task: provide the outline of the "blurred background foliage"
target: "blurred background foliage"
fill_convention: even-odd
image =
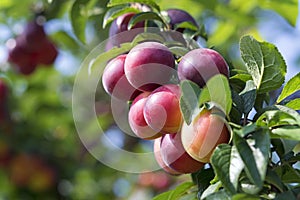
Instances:
[[[171,177],[159,171],[146,174],[128,174],[114,170],[104,165],[91,156],[82,145],[77,134],[72,117],[72,88],[75,75],[82,61],[95,46],[108,37],[108,27],[102,28],[103,17],[106,11],[107,0],[0,0],[0,76],[9,86],[9,99],[7,107],[10,118],[0,127],[0,199],[149,199],[154,195],[170,188],[189,177]],[[299,68],[300,58],[299,49],[300,39],[299,22],[297,26],[298,8],[298,0],[263,0],[259,1],[255,0],[244,1],[240,0],[179,0],[175,1],[157,0],[162,10],[170,8],[179,8],[187,11],[197,20],[198,24],[204,26],[208,35],[207,44],[200,40],[199,44],[217,49],[234,65],[243,68],[240,64],[238,47],[239,39],[242,35],[249,34],[260,40],[267,40],[276,44],[287,60],[289,68],[288,72],[295,75]],[[52,67],[41,67],[32,74],[28,76],[21,75],[12,70],[10,64],[6,61],[8,52],[6,45],[9,40],[22,32],[24,25],[34,17],[35,11],[43,11],[47,21],[45,25],[46,32],[56,44],[59,49],[59,55]],[[109,104],[109,97],[100,89],[96,97],[96,110],[99,117],[99,122],[109,128],[113,125]],[[130,141],[123,143],[123,149],[130,149],[133,145],[143,145],[138,140]]]

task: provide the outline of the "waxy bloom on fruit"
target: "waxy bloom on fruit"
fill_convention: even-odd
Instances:
[[[180,133],[168,134],[164,135],[162,138],[160,150],[163,161],[174,170],[181,173],[193,173],[201,169],[204,165],[204,163],[198,161],[191,157],[185,150],[182,144],[181,137],[181,133],[179,132]]]
[[[198,48],[200,49],[195,49],[189,52],[182,57],[178,66],[178,76],[181,81],[186,79],[192,81],[197,84],[202,88],[210,78],[218,74],[222,74],[228,77],[229,75],[229,68],[226,62],[222,56],[216,51],[211,49],[203,48]]]
[[[129,123],[132,130],[139,138],[146,139],[154,139],[159,137],[162,135],[160,131],[153,130],[146,122],[144,116],[143,112],[144,110],[145,104],[150,93],[149,92],[145,92],[136,97],[136,98],[133,102],[130,108],[128,116]]]
[[[137,95],[141,93],[141,92],[134,88],[128,81],[125,75],[124,69],[124,65],[127,54],[123,54],[118,56],[110,61],[109,62],[106,66],[102,76],[102,83],[104,88],[107,93],[118,99],[123,100],[133,100]]]
[[[124,68],[126,77],[131,85],[136,88],[143,91],[152,91],[158,87],[165,84],[169,83],[172,75],[176,74],[175,68],[175,62],[174,57],[171,51],[164,45],[160,43],[156,42],[145,42],[137,45],[131,49],[126,58]]]
[[[169,85],[164,85],[154,90],[148,98],[145,104],[144,112],[144,116],[147,123],[151,128],[157,131],[160,131],[164,133],[175,133],[179,131],[182,123],[182,116],[179,103],[181,93],[178,85],[171,84],[167,84]]]
[[[178,175],[183,174],[181,173],[177,171],[176,171],[169,166],[163,161],[161,153],[161,145],[162,137],[155,139],[154,142],[154,152],[155,158],[160,167],[166,172],[172,175]]]

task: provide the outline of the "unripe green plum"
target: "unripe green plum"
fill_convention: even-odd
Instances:
[[[211,49],[205,48],[198,48],[200,49],[195,49],[189,52],[182,57],[178,66],[178,76],[181,81],[187,79],[192,81],[197,84],[202,88],[210,78],[218,74],[222,74],[228,77],[229,75],[229,69],[227,64],[223,57],[216,51]]]
[[[131,85],[128,81],[125,75],[124,69],[124,65],[127,54],[123,54],[118,56],[110,61],[105,68],[105,69],[102,76],[102,83],[104,88],[107,93],[121,100],[133,100],[140,92]]]
[[[124,67],[126,76],[128,80],[134,87],[139,89],[143,91],[152,91],[161,85],[167,84],[176,71],[175,70],[175,61],[173,55],[169,49],[164,45],[160,43],[156,42],[145,42],[135,46],[135,47],[131,49],[126,58]]]
[[[211,110],[204,109],[197,114],[193,119],[192,123],[188,126],[185,122],[183,125],[181,135],[184,148],[188,153],[192,157],[198,161],[206,163],[210,162],[210,157],[217,145],[224,143],[228,143],[230,139],[230,133],[229,129],[226,124],[225,120],[219,115],[222,115],[221,111],[215,108]]]
[[[161,153],[161,145],[162,137],[160,137],[154,140],[154,152],[155,158],[158,164],[163,170],[169,174],[174,175],[179,175],[183,173],[181,173],[176,171],[170,167],[163,161]]]
[[[161,132],[158,132],[149,127],[145,120],[143,113],[145,104],[148,97],[149,93],[145,92],[136,97],[136,98],[133,102],[130,108],[128,115],[129,124],[132,130],[139,138],[146,139],[148,140],[157,138],[161,136]]]
[[[164,162],[174,170],[179,172],[182,173],[193,173],[201,169],[204,165],[204,163],[198,161],[192,158],[185,150],[182,144],[181,138],[181,134],[179,131],[179,133],[163,135],[161,143],[161,155]]]
[[[179,131],[182,123],[182,116],[179,103],[180,97],[180,89],[178,85],[170,84],[160,87],[153,91],[147,99],[144,110],[144,116],[147,123],[151,128],[157,131],[160,131],[164,133],[175,133]]]

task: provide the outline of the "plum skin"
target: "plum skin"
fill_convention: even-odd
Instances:
[[[183,22],[190,22],[195,25],[198,26],[195,20],[190,14],[183,10],[179,9],[169,9],[168,8],[167,13],[170,19],[170,24],[172,29],[174,29],[176,24],[179,24]],[[185,30],[181,28],[180,28],[176,30],[181,33]]]
[[[190,125],[184,123],[182,127],[182,141],[184,148],[188,154],[196,160],[201,162],[206,163],[210,162],[210,158],[214,150],[219,144],[224,143],[228,143],[230,139],[230,133],[229,129],[226,124],[225,120],[220,116],[221,111],[214,108],[211,110],[204,109],[197,114]]]
[[[211,49],[205,48],[198,48],[200,49],[195,49],[191,51],[184,55],[178,65],[178,76],[181,81],[187,79],[197,84],[201,87],[205,86],[206,82],[213,76],[218,74],[222,74],[229,78],[229,68],[226,62],[222,56],[216,51]]]
[[[154,140],[154,148],[153,146],[154,154],[155,158],[158,164],[163,170],[169,174],[174,175],[178,175],[183,174],[173,169],[165,163],[163,159],[162,158],[161,151],[161,147],[162,137],[160,137]]]
[[[204,165],[204,163],[198,161],[191,157],[185,150],[182,144],[181,138],[181,134],[179,131],[178,133],[172,134],[167,134],[162,137],[161,146],[161,155],[164,162],[174,170],[181,173],[185,174],[189,173],[193,173],[201,169]]]
[[[168,48],[164,45],[160,43],[156,42],[145,42],[137,45],[129,51],[125,61],[125,67],[124,65],[125,74],[130,84],[142,91],[152,91],[161,85],[167,84],[170,80],[171,76],[176,73],[175,69],[175,61],[173,55]]]
[[[122,100],[133,100],[137,95],[141,93],[141,92],[131,86],[131,85],[128,81],[125,75],[124,69],[124,65],[127,54],[122,54],[111,60],[106,66],[103,73],[102,78],[102,83],[104,88],[107,93],[116,98]]]
[[[147,97],[150,93],[143,93],[136,97],[136,98],[133,102],[130,108],[128,115],[129,124],[132,130],[135,134],[137,136],[140,138],[148,140],[154,139],[159,137],[163,134],[161,132],[157,132],[150,127],[148,125],[145,120],[143,112],[145,103],[146,103]]]
[[[180,98],[180,89],[178,85],[169,84],[160,87],[153,91],[147,99],[144,110],[144,116],[147,123],[152,129],[166,133],[175,133],[179,131],[183,120],[182,115],[180,108],[179,102]]]

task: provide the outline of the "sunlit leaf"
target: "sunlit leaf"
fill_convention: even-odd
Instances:
[[[220,144],[215,150],[211,158],[211,163],[219,180],[221,181],[223,186],[232,194],[235,194],[237,190],[238,184],[238,179],[240,174],[244,168],[244,164],[235,147],[231,147],[230,145],[224,144]]]
[[[187,193],[188,190],[194,186],[196,186],[193,183],[189,182],[185,182],[183,183],[175,188],[175,189],[169,191],[161,194],[153,198],[152,200],[177,200],[182,196]]]
[[[154,8],[159,11],[160,9],[160,7],[154,2],[156,1],[148,0],[110,0],[108,4],[106,5],[109,7],[115,6],[123,4],[134,3],[138,3],[145,4],[153,8]]]
[[[294,99],[285,104],[286,107],[296,110],[300,110],[300,98],[296,98],[298,99]]]
[[[236,147],[245,165],[245,170],[248,177],[253,184],[259,188],[262,188],[264,179],[266,175],[267,166],[269,157],[270,145],[270,139],[265,129],[261,129],[253,133],[252,139],[247,140],[241,137],[237,134],[234,134],[233,140]]]
[[[277,128],[271,130],[271,137],[274,138],[280,138],[285,139],[296,140],[300,141],[300,126],[285,126]]]
[[[298,73],[298,74],[294,76],[294,77],[290,79],[284,87],[280,95],[277,100],[277,102],[280,102],[287,97],[299,90],[300,90],[300,73]]]
[[[89,0],[75,0],[70,11],[70,15],[72,27],[75,34],[79,40],[83,43],[85,43],[86,38],[85,37],[85,30],[88,17],[87,11],[86,8],[86,4],[88,4]]]
[[[147,20],[156,20],[162,22],[163,24],[165,23],[161,17],[156,13],[154,12],[149,11],[147,12],[143,12],[135,14],[130,20],[128,24],[128,28],[129,30],[136,24],[139,22]]]
[[[284,59],[280,53],[274,45],[266,42],[259,42],[250,36],[243,36],[240,41],[240,46],[241,56],[245,63],[248,71],[251,75],[254,82],[258,90],[258,93],[265,93],[279,88],[284,82],[286,71],[286,65]]]
[[[218,105],[223,111],[227,116],[230,112],[232,106],[232,102],[231,93],[229,85],[228,78],[221,74],[217,75],[216,75],[209,79],[202,91],[200,95],[199,102],[200,105],[206,102],[210,101]]]

